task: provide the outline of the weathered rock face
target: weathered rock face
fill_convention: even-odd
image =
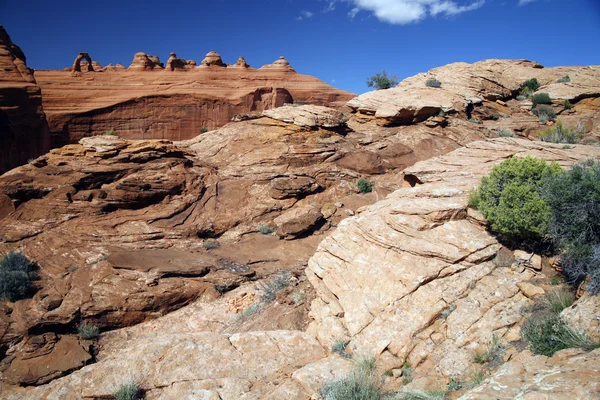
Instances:
[[[224,67],[226,66],[223,62],[220,55],[216,52],[214,51],[210,51],[202,61],[200,65],[206,67],[215,66],[220,67]]]
[[[139,52],[134,55],[133,60],[131,64],[128,68],[128,70],[135,71],[140,71],[158,69],[162,69],[163,65],[160,62],[159,58],[156,56],[148,55],[143,52]]]
[[[561,146],[536,143],[518,139],[495,139],[475,142],[444,156],[418,163],[404,171],[407,188],[392,193],[384,200],[360,210],[357,216],[343,221],[334,233],[323,241],[310,261],[306,274],[318,293],[310,311],[314,321],[308,329],[326,348],[339,341],[347,341],[354,354],[377,354],[386,369],[400,368],[407,360],[425,375],[444,378],[465,376],[474,366],[473,355],[482,349],[496,336],[506,341],[518,340],[523,317],[519,311],[531,303],[534,272],[527,270],[521,272],[507,268],[496,268],[491,260],[501,246],[486,232],[467,206],[469,192],[494,165],[509,157],[532,155],[567,166],[590,157],[600,158],[600,148],[588,146],[577,146],[571,150],[563,150]]]
[[[235,114],[257,112],[295,102],[323,105],[340,104],[352,98],[353,94],[336,89],[315,78],[298,74],[286,68],[253,69],[245,65],[245,60],[234,68],[197,68],[194,62],[172,57],[167,62],[167,66],[158,77],[155,63],[144,53],[138,53],[127,71],[117,67],[104,67],[104,73],[82,73],[76,77],[65,71],[37,71],[36,76],[44,94],[44,105],[53,139],[53,148],[76,142],[83,137],[103,134],[110,130],[127,139],[157,139],[180,140],[191,139],[205,129],[212,130],[227,124]],[[218,65],[212,57],[208,65]]]
[[[294,71],[290,64],[285,58],[284,56],[280,56],[278,60],[275,61],[271,64],[267,64],[260,68],[265,69],[278,69],[283,70]]]
[[[26,58],[20,48],[12,42],[4,28],[0,24],[0,175],[8,170],[25,163],[29,160],[47,152],[50,148],[50,136],[48,127],[42,107],[41,91],[34,78],[33,73],[26,65]]]
[[[349,102],[348,106],[360,113],[375,116],[380,125],[407,124],[424,120],[441,112],[468,114],[468,118],[476,117],[481,120],[492,120],[497,123],[489,125],[494,128],[498,123],[500,114],[512,114],[510,107],[522,106],[517,101],[507,106],[505,102],[515,98],[523,82],[535,77],[542,85],[538,92],[547,92],[555,102],[556,111],[568,117],[569,111],[563,108],[565,99],[575,104],[583,99],[600,97],[600,69],[593,67],[568,67],[544,68],[539,64],[530,61],[488,60],[472,64],[456,63],[433,69],[428,72],[405,79],[395,88],[370,92],[357,97]],[[441,84],[440,88],[428,87],[426,82],[431,79],[437,79]],[[557,84],[557,80],[566,75],[572,77],[571,82]],[[496,103],[497,99],[506,106]]]

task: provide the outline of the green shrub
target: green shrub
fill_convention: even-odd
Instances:
[[[522,329],[522,333],[523,337],[528,344],[532,352],[551,357],[555,352],[569,348],[581,348],[587,351],[600,347],[600,344],[592,341],[585,335],[578,332],[569,327],[558,315],[551,315],[531,318],[525,323]]]
[[[367,193],[371,192],[373,187],[373,183],[365,179],[361,178],[357,182],[358,189],[360,193]]]
[[[545,115],[546,121],[555,119],[556,115],[555,111],[551,107],[547,105],[541,104],[532,109],[532,113],[540,118],[540,121]]]
[[[459,380],[458,380],[454,377],[450,377],[450,381],[448,385],[448,390],[451,391],[455,391],[460,390],[463,388],[464,384]]]
[[[524,91],[533,92],[537,91],[539,89],[540,85],[537,79],[533,78],[526,81],[522,84],[520,89],[522,93]]]
[[[99,337],[100,333],[99,328],[95,325],[91,323],[87,322],[84,322],[79,325],[78,326],[78,333],[81,339],[86,340],[91,340],[96,339]]]
[[[446,399],[447,393],[447,389],[443,388],[431,388],[422,390],[418,389],[404,389],[399,392],[394,399],[397,400],[442,400]]]
[[[436,88],[440,88],[442,84],[440,81],[434,78],[431,78],[426,81],[426,86],[429,87]]]
[[[579,142],[583,137],[585,133],[585,128],[582,124],[578,124],[576,128],[573,129],[563,125],[562,121],[559,120],[554,126],[545,129],[537,133],[537,137],[544,142],[570,144],[575,144]]]
[[[291,275],[288,271],[284,271],[276,276],[265,283],[260,283],[258,287],[261,292],[262,292],[259,297],[263,302],[268,303],[272,302],[276,299],[278,292],[288,287],[290,282]]]
[[[327,383],[320,391],[321,396],[326,400],[382,400],[384,396],[382,392],[382,379],[377,375],[375,359],[368,357],[359,357],[355,362],[355,368],[353,372],[347,376],[332,382]]]
[[[120,386],[118,390],[114,393],[113,397],[117,400],[140,400],[144,397],[141,388],[136,383],[130,382],[131,383],[126,383]]]
[[[551,99],[548,93],[537,93],[533,95],[532,95],[531,99],[534,107],[540,104],[551,104]]]
[[[267,225],[261,225],[259,228],[260,233],[261,233],[265,235],[269,235],[273,233],[273,230]]]
[[[572,105],[569,100],[565,100],[564,103],[564,108],[567,109],[567,110],[572,108]]]
[[[351,355],[347,352],[346,348],[348,344],[348,341],[345,341],[341,340],[343,341],[338,341],[333,344],[331,348],[332,352],[336,353],[341,356],[345,358],[351,358]]]
[[[32,282],[37,279],[37,265],[29,260],[26,256],[19,252],[10,252],[0,260],[0,297],[6,298],[10,301],[15,301],[30,297],[34,294],[35,290]]]
[[[202,127],[200,131],[201,134],[205,133],[209,131],[206,127]]]
[[[500,355],[504,349],[504,347],[499,337],[498,338],[495,334],[492,338],[485,351],[481,353],[477,353],[474,357],[474,362],[481,364],[487,363],[500,356]]]
[[[497,130],[497,133],[499,137],[515,137],[515,135],[512,130],[511,130],[507,128],[502,128]]]
[[[384,70],[379,72],[368,78],[366,82],[367,86],[376,89],[374,90],[387,89],[397,86],[399,82],[398,77],[392,74],[390,75]]]
[[[540,196],[538,192],[544,178],[548,175],[559,173],[562,169],[556,164],[547,165],[543,160],[527,157],[522,159],[518,158],[508,159],[493,168],[489,176],[484,177],[478,191],[477,207],[486,218],[489,228],[509,242],[517,243],[523,241],[537,241],[545,235],[550,217],[550,208]]]
[[[563,250],[562,259],[562,269],[570,283],[578,283],[589,277],[589,281],[585,288],[589,291],[596,294],[600,293],[600,162],[591,160],[584,163],[576,164],[570,171],[549,177],[543,186],[542,195],[552,211],[549,226],[549,231],[556,245]]]
[[[220,245],[218,241],[214,240],[205,240],[203,243],[203,247],[207,250],[215,249],[220,247]]]
[[[569,75],[567,75],[557,80],[557,83],[562,83],[571,82],[571,79]]]
[[[116,136],[116,133],[114,129],[111,129],[105,133],[105,135],[114,136]]]
[[[478,386],[482,383],[485,378],[485,375],[483,371],[479,370],[473,370],[469,375],[469,380],[467,384],[467,388],[471,389]]]

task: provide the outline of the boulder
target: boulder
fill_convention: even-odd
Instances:
[[[276,234],[283,239],[293,239],[314,229],[318,223],[322,221],[323,217],[319,209],[311,206],[304,206],[295,208],[275,218],[274,222],[277,228]]]
[[[131,64],[128,68],[128,70],[133,71],[137,71],[152,70],[156,68],[161,69],[163,68],[158,57],[149,55],[143,52],[139,52],[134,55],[133,60]]]
[[[592,341],[600,342],[600,296],[596,296],[589,293],[584,293],[582,297],[578,299],[576,303],[561,312],[561,317],[567,322],[569,326],[587,335]]]
[[[226,66],[223,62],[220,55],[216,52],[214,51],[210,51],[202,61],[200,65],[204,67],[215,66],[220,67],[224,67]]]
[[[292,123],[301,127],[314,128],[320,127],[327,128],[335,128],[344,126],[348,119],[346,115],[339,111],[329,108],[320,106],[304,105],[298,106],[289,105],[264,111],[262,115],[285,122]]]

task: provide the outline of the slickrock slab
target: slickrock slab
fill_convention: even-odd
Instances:
[[[318,295],[312,305],[311,314],[314,320],[309,329],[327,348],[340,340],[349,341],[353,353],[378,355],[386,368],[400,368],[406,360],[421,367],[425,375],[449,377],[465,375],[473,366],[473,354],[485,348],[494,335],[511,337],[522,320],[520,310],[530,304],[531,284],[523,285],[535,275],[532,271],[518,272],[505,268],[496,268],[491,260],[500,247],[494,238],[469,216],[467,206],[469,193],[492,167],[508,157],[532,155],[567,166],[590,157],[600,158],[600,148],[581,145],[567,151],[560,146],[515,139],[495,139],[475,142],[446,155],[418,163],[405,170],[406,183],[416,186],[396,191],[380,202],[363,208],[356,217],[344,220],[335,232],[323,241],[310,261],[306,272]],[[520,287],[528,288],[524,294]]]
[[[286,106],[280,107],[270,110],[264,110],[263,115],[274,119],[294,124],[302,127],[317,128],[315,127],[333,128],[342,126],[348,121],[348,117],[339,111],[325,107],[304,105],[302,106]]]
[[[586,400],[600,397],[600,382],[598,378],[600,374],[600,349],[588,353],[584,353],[576,349],[568,349],[557,353],[551,358],[539,355],[535,356],[528,352],[521,353],[514,359],[505,364],[489,378],[484,381],[482,385],[459,398],[461,400],[509,400],[516,399],[539,400],[551,399],[570,400]]]

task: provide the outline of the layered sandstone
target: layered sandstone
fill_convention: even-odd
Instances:
[[[108,66],[102,72],[84,73],[74,77],[67,71],[37,71],[36,75],[44,93],[44,105],[53,138],[53,147],[75,142],[83,137],[103,134],[113,129],[119,136],[129,139],[157,139],[180,140],[191,139],[206,130],[212,130],[227,124],[234,115],[251,112],[259,112],[289,103],[306,103],[320,105],[340,104],[352,98],[353,94],[336,89],[315,78],[296,73],[284,63],[274,68],[256,69],[250,68],[243,58],[233,67],[225,68],[218,54],[210,52],[203,63],[204,68],[195,67],[195,62],[181,59],[172,54],[164,69],[144,53],[137,53],[131,66],[126,70]]]
[[[37,84],[32,71],[27,67],[25,56],[19,47],[13,43],[4,29],[0,24],[0,174],[8,170],[25,163],[29,160],[47,152],[50,148],[50,136],[43,108],[40,88]]]

